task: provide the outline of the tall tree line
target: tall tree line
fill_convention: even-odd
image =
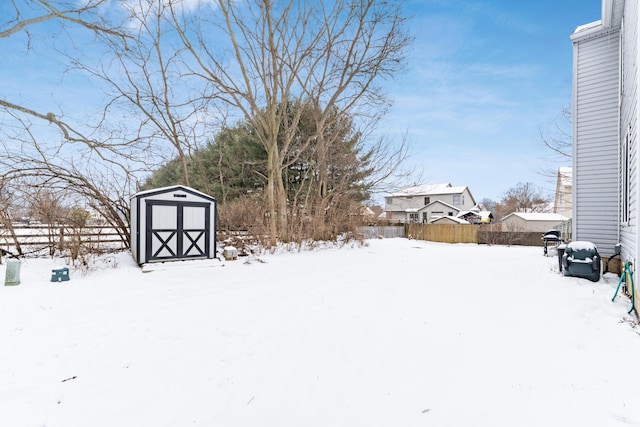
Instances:
[[[70,192],[80,200],[88,198],[115,224],[126,230],[126,200],[140,177],[170,160],[177,181],[194,186],[212,165],[205,160],[210,143],[219,146],[236,131],[236,137],[251,139],[251,151],[260,146],[261,166],[252,165],[246,179],[258,181],[264,202],[260,215],[267,223],[270,243],[291,238],[295,228],[290,219],[304,216],[317,226],[347,199],[336,196],[354,190],[348,186],[372,185],[393,173],[407,151],[403,144],[392,148],[382,139],[371,139],[371,129],[385,113],[391,101],[381,89],[381,82],[400,71],[410,38],[406,33],[402,2],[371,0],[289,1],[255,0],[240,2],[229,0],[192,1],[172,0],[140,0],[133,2],[112,2],[104,0],[12,0],[7,20],[0,22],[0,39],[37,31],[40,24],[55,25],[71,39],[78,33],[93,36],[91,44],[59,44],[59,55],[70,64],[69,70],[91,79],[106,92],[102,108],[90,124],[83,118],[66,117],[62,106],[59,111],[43,111],[13,102],[0,92],[0,106],[13,127],[2,127],[4,147],[8,154],[2,164],[6,188],[22,189],[48,186]],[[202,182],[203,190],[212,191],[219,182],[222,201],[234,197],[234,186],[225,181],[244,165],[229,159],[241,154],[220,151],[215,161],[232,169],[218,169],[218,179]],[[28,131],[38,124],[56,130],[55,138]],[[348,157],[359,159],[360,169],[347,172]],[[17,168],[15,158],[27,167]],[[8,141],[20,141],[19,149]],[[339,158],[346,166],[336,168]],[[347,125],[347,135],[339,130]],[[346,190],[336,191],[338,184]]]
[[[318,134],[312,111],[303,111],[283,172],[283,178],[287,202],[287,214],[291,220],[289,225],[292,238],[308,237],[319,239],[331,238],[344,229],[349,220],[360,213],[363,201],[369,199],[374,171],[372,166],[373,150],[366,148],[349,117],[344,117],[325,129],[326,138],[334,141],[329,150],[323,153],[315,143],[305,144],[309,136]],[[233,127],[224,129],[204,147],[189,156],[186,163],[192,186],[217,197],[221,211],[222,224],[238,227],[262,222],[259,209],[242,199],[253,198],[262,203],[267,182],[267,153],[257,139],[253,130],[245,121]],[[178,157],[158,169],[145,183],[143,189],[182,184],[182,162]],[[290,103],[280,107],[293,110]],[[239,210],[239,206],[246,206],[247,211]]]

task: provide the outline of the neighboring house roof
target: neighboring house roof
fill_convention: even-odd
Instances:
[[[491,211],[483,210],[485,211],[480,211],[479,213],[483,219],[483,220],[488,219],[493,219],[494,217]]]
[[[482,210],[483,211],[470,210],[468,211],[464,211],[460,212],[457,216],[459,218],[463,218],[465,219],[471,216],[475,216],[480,218],[482,221],[486,221],[491,219],[494,218],[494,217],[490,211]]]
[[[376,216],[376,214],[370,207],[366,206],[364,206],[362,210],[362,214],[368,216]]]
[[[578,26],[574,31],[574,34],[587,31],[591,29],[601,28],[602,24],[602,20],[598,20],[593,22],[586,24]]]
[[[512,216],[517,216],[527,221],[565,221],[570,219],[562,215],[554,213],[529,213],[515,212],[503,217],[502,222]]]
[[[431,202],[430,203],[419,208],[407,208],[404,212],[410,213],[414,213],[422,211],[431,207],[434,205],[443,205],[443,206],[453,210],[454,211],[460,211],[460,209],[456,207],[444,202],[440,200],[436,200]]]
[[[423,195],[427,196],[431,195],[454,194],[462,193],[466,187],[453,187],[449,182],[444,184],[431,184],[408,187],[400,190],[389,195],[393,197],[406,196],[416,196]]]
[[[435,200],[424,206],[423,207],[418,209],[418,211],[429,207],[436,204],[439,204],[459,212],[461,210],[460,209],[456,207],[444,202],[440,200]]]

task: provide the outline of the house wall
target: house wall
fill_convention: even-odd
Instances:
[[[638,2],[628,0],[625,4],[624,17],[621,32],[621,40],[622,48],[620,98],[621,122],[620,134],[621,148],[620,155],[619,178],[621,183],[625,178],[625,157],[629,166],[629,177],[628,196],[624,192],[624,185],[620,186],[620,201],[627,196],[629,203],[629,213],[628,218],[620,223],[620,240],[622,244],[622,260],[632,260],[634,266],[639,252],[638,245],[638,151],[638,134],[637,130],[638,124],[638,72],[637,68],[638,48]],[[629,153],[624,152],[626,138],[629,146]]]
[[[619,144],[618,127],[619,43],[619,27],[599,27],[572,34],[574,51],[573,106],[573,239],[593,242],[604,256],[612,255],[614,246],[619,241],[618,226],[619,177],[618,148]]]
[[[386,211],[386,219],[391,222],[405,222],[407,214],[403,211],[399,212],[393,211]]]
[[[461,211],[456,208],[437,201],[423,208],[418,211],[419,222],[424,222],[423,219],[424,218],[423,214],[427,212],[427,223],[431,222],[435,219],[445,216],[453,216],[457,215]]]
[[[563,168],[559,168],[557,178],[554,206],[554,212],[564,216],[568,218],[572,218],[572,186],[571,182],[572,178],[571,169]]]
[[[424,196],[400,196],[390,197],[390,196],[385,198],[385,211],[394,213],[403,212],[407,209],[415,208],[414,209],[420,208],[424,206]],[[404,212],[403,215],[404,218]]]
[[[570,218],[572,217],[572,186],[567,186],[559,185],[556,191],[556,195],[554,207],[554,212],[567,217]]]

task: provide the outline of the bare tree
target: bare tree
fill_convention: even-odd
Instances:
[[[106,111],[96,117],[95,123],[89,123],[87,119],[65,116],[64,105],[57,104],[59,109],[52,111],[43,110],[42,102],[38,102],[36,107],[25,105],[20,99],[11,99],[4,93],[0,93],[0,115],[3,125],[0,129],[0,173],[4,184],[14,189],[17,195],[16,199],[32,206],[32,214],[51,224],[62,221],[72,199],[88,206],[95,206],[119,232],[124,242],[128,242],[127,208],[122,202],[132,187],[131,175],[139,169],[140,160],[149,151],[135,140],[129,139],[123,129],[104,127]],[[100,41],[125,46],[132,40],[122,27],[108,23],[104,18],[111,2],[107,0],[12,0],[9,9],[14,13],[0,17],[0,40],[22,35],[17,41],[26,40],[25,53],[37,49],[55,49],[60,56],[76,61],[88,54],[73,43],[75,31],[79,30],[94,36],[94,43]],[[69,72],[62,70],[60,79]],[[55,43],[58,37],[62,38],[62,43]]]
[[[58,24],[59,28],[64,31],[67,25],[78,26],[87,30],[95,35],[115,39],[122,43],[126,43],[127,37],[122,30],[109,24],[101,17],[100,8],[107,4],[109,0],[82,0],[78,1],[40,0],[11,0],[13,14],[5,16],[0,19],[0,39],[11,37],[19,33],[26,34],[28,42],[24,49],[31,49],[32,30],[39,25],[50,21]],[[95,150],[105,148],[106,144],[87,135],[78,126],[71,124],[63,118],[62,114],[38,110],[21,104],[17,101],[13,101],[0,94],[0,107],[14,114],[18,113],[36,120],[55,126],[66,141],[77,143],[82,143]]]
[[[545,148],[547,153],[546,160],[549,165],[540,171],[541,175],[555,182],[558,170],[556,166],[564,166],[571,163],[572,155],[572,115],[570,107],[564,107],[561,112],[558,118],[549,129],[540,128],[539,131],[540,140]]]
[[[212,113],[207,81],[188,72],[188,67],[184,64],[185,48],[176,43],[176,34],[172,30],[170,18],[173,7],[183,5],[181,1],[145,0],[138,2],[122,3],[127,16],[124,26],[129,27],[129,34],[135,42],[124,44],[114,38],[103,38],[114,58],[107,66],[100,64],[100,69],[77,61],[75,65],[102,80],[111,90],[111,98],[104,115],[126,111],[133,127],[130,131],[129,140],[143,141],[156,158],[177,158],[181,167],[180,184],[191,185],[191,179],[189,175],[188,158],[199,146],[207,141],[213,125],[222,115]],[[165,154],[167,142],[172,151]]]
[[[17,255],[22,255],[22,248],[17,236],[14,226],[13,219],[11,212],[15,202],[14,197],[16,192],[3,176],[0,180],[0,223],[4,229],[9,233],[12,242],[16,249]],[[0,264],[1,262],[2,253],[0,253]]]
[[[514,212],[544,212],[548,207],[549,200],[543,197],[539,191],[535,187],[532,183],[520,183],[506,191],[500,202],[495,207],[498,219]]]
[[[20,135],[16,134],[9,138],[5,137],[0,139],[0,149],[4,154],[0,159],[0,166],[3,182],[12,187],[15,197],[31,207],[31,215],[50,225],[60,224],[66,220],[67,210],[75,204],[81,203],[92,208],[103,216],[106,222],[118,232],[122,241],[127,245],[129,241],[128,214],[128,195],[132,186],[132,175],[121,172],[125,169],[135,172],[132,166],[126,164],[124,160],[115,158],[105,162],[105,156],[92,156],[93,150],[87,148],[81,150],[63,143],[55,144],[41,144],[36,136],[30,132],[30,125],[23,121],[24,128]]]
[[[411,40],[402,30],[404,22],[400,3],[369,0],[348,0],[311,2],[259,0],[239,3],[232,0],[218,0],[201,4],[196,13],[186,13],[182,3],[167,3],[172,24],[189,56],[184,59],[190,74],[205,79],[211,91],[209,95],[236,110],[250,123],[267,154],[267,215],[272,243],[279,237],[287,239],[288,205],[283,176],[298,126],[304,106],[311,102],[317,110],[317,134],[309,136],[298,148],[318,141],[333,116],[339,118],[346,113],[357,115],[362,119],[380,117],[389,101],[376,84],[383,78],[391,76],[400,69],[405,48]],[[278,107],[290,102],[299,107],[293,113]]]
[[[411,39],[402,31],[405,20],[400,3],[371,0],[306,1],[288,0],[279,3],[272,0],[186,2],[178,0],[141,0],[118,3],[112,11],[125,12],[119,25],[108,24],[101,16],[117,17],[119,13],[101,14],[102,7],[114,5],[107,0],[12,0],[14,15],[0,24],[0,38],[5,38],[45,21],[57,22],[64,32],[65,25],[74,25],[94,33],[96,41],[109,48],[109,54],[100,61],[77,50],[62,52],[77,68],[96,77],[112,89],[112,96],[95,123],[74,123],[60,111],[46,112],[0,96],[0,106],[22,129],[13,133],[3,129],[5,158],[1,166],[5,179],[35,187],[70,188],[71,193],[94,204],[126,236],[126,203],[124,195],[135,181],[134,174],[169,149],[180,159],[183,184],[191,184],[187,162],[191,153],[208,139],[211,128],[222,122],[222,115],[213,112],[228,111],[233,119],[245,119],[267,155],[264,219],[268,220],[271,243],[290,237],[289,208],[285,179],[288,168],[300,161],[300,155],[312,146],[318,156],[314,178],[319,183],[308,196],[318,217],[341,201],[337,191],[330,195],[330,157],[339,153],[339,142],[326,131],[348,116],[354,119],[361,136],[384,115],[390,102],[379,86],[381,80],[394,75],[402,66],[404,51]],[[372,168],[403,158],[403,148],[391,153],[380,139],[361,151]],[[316,130],[299,139],[299,128],[302,112],[311,107]],[[50,125],[58,133],[51,144],[32,131],[34,124]],[[346,192],[354,183],[345,178],[342,184]]]
[[[29,35],[29,28],[47,21],[56,20],[81,26],[95,33],[104,33],[121,38],[122,34],[119,29],[110,26],[103,21],[99,20],[95,14],[102,5],[109,3],[109,0],[62,1],[58,0],[11,0],[13,16],[8,16],[3,20],[0,34],[0,38],[8,37],[23,31]]]

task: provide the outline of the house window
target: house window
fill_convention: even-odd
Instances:
[[[422,215],[422,221],[423,223],[427,223],[428,221],[428,214],[427,212],[423,212]]]
[[[454,195],[453,198],[453,204],[457,206],[461,205],[460,204],[461,196],[459,195]]]
[[[410,222],[415,223],[419,222],[418,221],[418,214],[416,213],[411,213],[410,212],[409,217]]]
[[[386,204],[390,205],[393,204],[393,198],[389,197],[387,198],[386,199]]]
[[[622,187],[621,204],[622,202],[621,211],[621,221],[624,223],[628,223],[630,215],[630,168],[631,160],[630,158],[631,154],[630,150],[631,140],[631,131],[630,126],[623,140],[621,174]]]
[[[453,213],[454,212],[448,212],[448,216],[454,216]]]
[[[424,197],[424,205],[428,205],[430,202],[430,197]]]

